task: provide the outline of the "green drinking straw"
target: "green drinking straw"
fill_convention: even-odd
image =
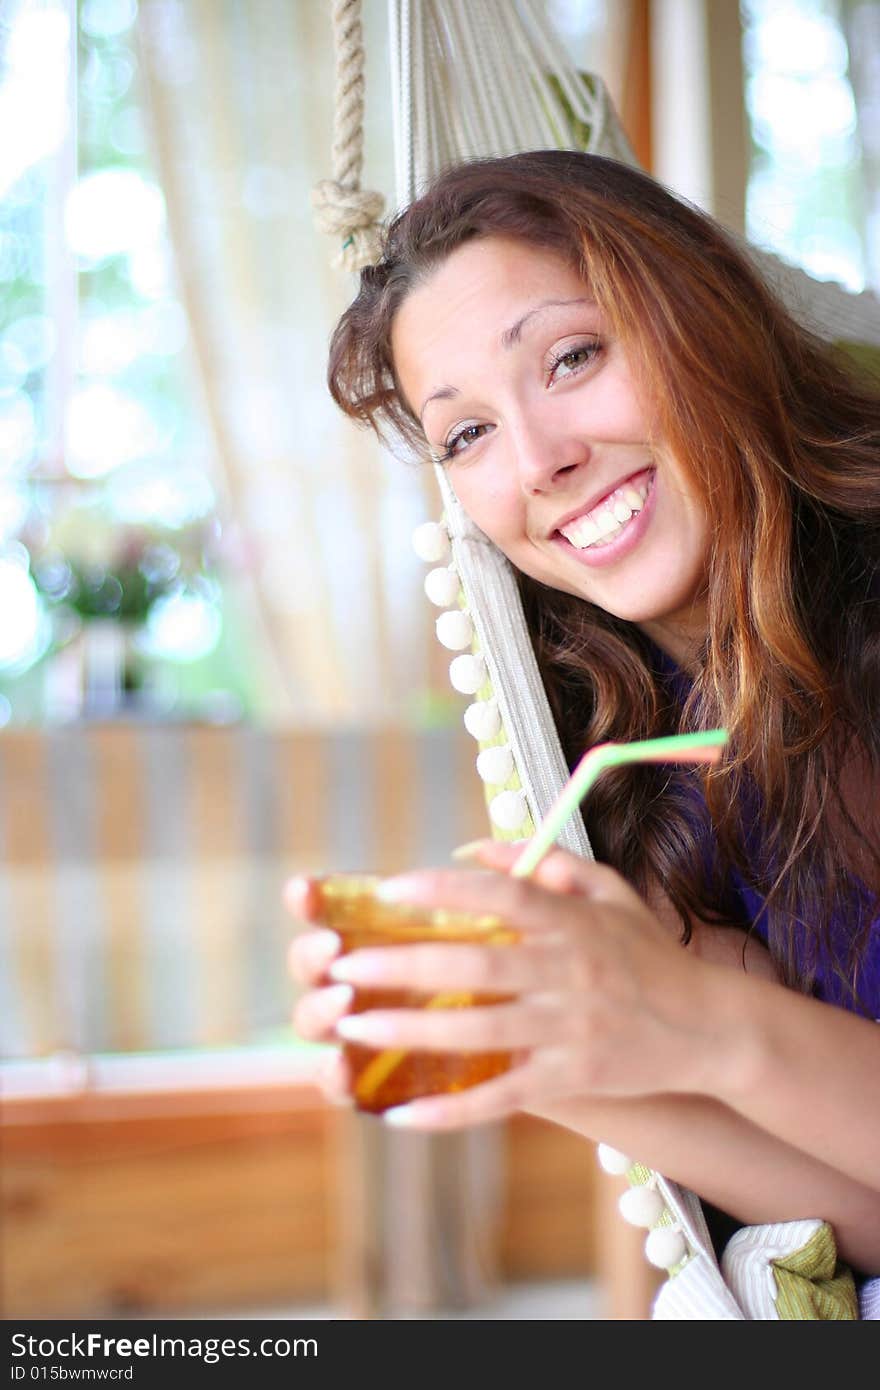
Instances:
[[[577,808],[600,774],[607,768],[632,763],[659,762],[715,763],[720,760],[721,750],[729,738],[726,729],[710,730],[627,743],[608,743],[595,746],[584,755],[510,871],[512,877],[525,877],[530,875],[553,845],[567,820]]]

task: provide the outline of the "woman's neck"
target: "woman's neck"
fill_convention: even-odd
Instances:
[[[682,672],[693,677],[697,675],[702,668],[707,632],[705,621],[682,621],[678,619],[657,619],[636,624],[677,666]]]

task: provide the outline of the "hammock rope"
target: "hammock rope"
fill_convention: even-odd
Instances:
[[[334,122],[332,149],[332,178],[320,181],[311,192],[318,226],[324,232],[343,241],[334,261],[335,266],[353,271],[375,262],[381,253],[382,240],[380,219],[384,209],[384,198],[380,193],[360,189],[363,160],[364,54],[361,19],[361,0],[334,0],[332,11],[335,59]]]

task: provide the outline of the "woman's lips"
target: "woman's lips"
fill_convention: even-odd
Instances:
[[[648,526],[654,509],[656,492],[656,468],[652,471],[650,487],[642,509],[625,523],[622,530],[611,539],[600,544],[580,549],[576,547],[557,531],[552,538],[553,543],[582,564],[593,569],[609,565],[624,557],[637,546]]]
[[[644,498],[634,502],[633,497],[648,489],[655,470],[653,465],[648,465],[621,479],[592,501],[574,513],[569,514],[568,518],[559,522],[555,529],[567,539],[572,539],[569,533],[571,527],[580,525],[585,522],[592,522],[600,524],[603,514],[610,512],[613,516],[615,504],[621,500],[626,500],[633,510],[641,510]],[[578,549],[578,543],[575,538],[572,542]]]

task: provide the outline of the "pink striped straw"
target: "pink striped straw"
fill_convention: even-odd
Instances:
[[[579,805],[598,777],[607,768],[632,763],[717,763],[729,735],[725,728],[626,743],[608,743],[595,746],[582,757],[554,803],[539,824],[533,836],[515,862],[510,872],[513,877],[528,877],[552,847],[567,820]]]

